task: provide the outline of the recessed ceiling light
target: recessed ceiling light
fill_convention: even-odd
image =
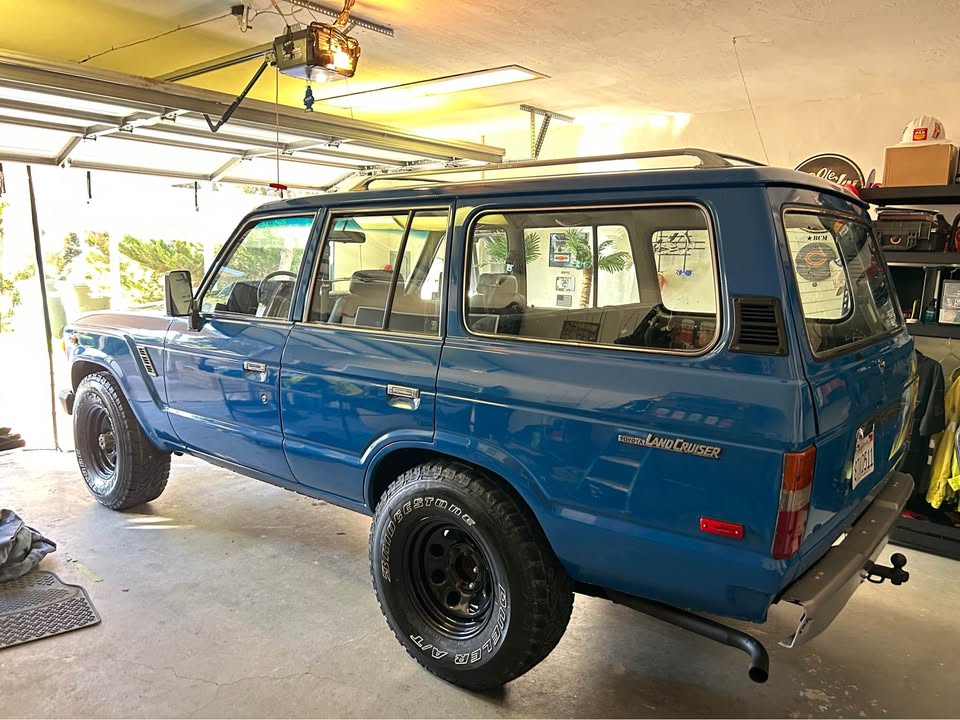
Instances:
[[[398,100],[447,94],[544,78],[549,76],[516,65],[510,65],[447,76],[325,98],[318,101],[339,107],[370,107],[380,105],[391,105]]]

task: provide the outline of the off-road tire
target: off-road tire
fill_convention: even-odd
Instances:
[[[73,414],[74,436],[77,460],[87,488],[99,503],[114,510],[122,510],[149,502],[159,497],[165,488],[169,474],[171,453],[158,450],[145,435],[121,390],[112,376],[106,371],[85,376],[76,390]],[[108,434],[112,440],[112,471],[110,465],[110,453],[103,448],[98,438]]]
[[[370,558],[373,583],[383,615],[406,651],[427,670],[454,684],[473,690],[497,688],[533,668],[553,650],[567,627],[573,604],[572,582],[552,550],[531,511],[487,474],[463,463],[445,460],[429,462],[407,471],[391,484],[378,504],[371,527]],[[472,546],[486,586],[487,575],[494,590],[492,612],[477,623],[459,637],[441,626],[446,621],[442,606],[450,601],[439,600],[440,614],[430,608],[438,602],[428,600],[432,592],[446,598],[451,578],[437,579],[444,571],[429,563],[448,564],[460,582],[458,563]],[[440,555],[438,550],[449,536],[458,539]],[[465,604],[467,595],[460,597],[451,588],[450,593]],[[450,565],[446,560],[455,553],[459,559]],[[478,577],[467,568],[468,580]],[[475,595],[477,605],[483,604],[481,595]]]

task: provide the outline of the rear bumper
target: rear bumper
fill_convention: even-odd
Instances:
[[[893,470],[886,479],[883,488],[850,529],[842,542],[830,548],[824,556],[785,590],[779,599],[802,606],[803,614],[794,633],[780,644],[786,647],[795,647],[817,636],[835,619],[866,576],[866,570],[878,556],[914,487],[911,476]]]

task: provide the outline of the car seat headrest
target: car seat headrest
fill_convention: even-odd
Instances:
[[[353,294],[366,295],[373,293],[386,293],[389,288],[393,275],[393,270],[373,269],[362,269],[354,272],[351,277],[349,292]],[[398,277],[398,285],[403,286],[403,276]]]

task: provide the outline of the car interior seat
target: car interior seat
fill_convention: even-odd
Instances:
[[[385,308],[393,274],[393,270],[373,269],[362,269],[354,272],[351,277],[348,293],[337,299],[331,312],[328,322],[338,324],[354,324],[356,320],[357,310],[361,307]],[[398,286],[402,286],[404,282],[403,276],[399,275]]]
[[[491,313],[501,312],[508,308],[524,308],[526,304],[525,298],[518,291],[518,282],[515,275],[504,273],[484,273],[479,275],[476,286],[476,290],[469,298],[470,310]]]

